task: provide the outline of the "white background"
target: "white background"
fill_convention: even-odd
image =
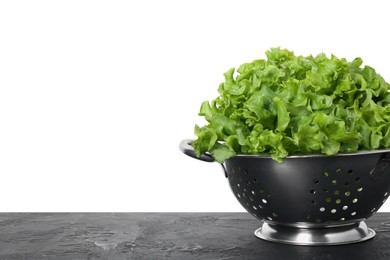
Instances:
[[[0,211],[244,211],[231,192],[218,164],[202,162],[183,155],[177,147],[182,138],[193,138],[194,123],[203,124],[203,119],[197,116],[201,101],[215,99],[224,72],[243,63],[265,57],[264,52],[272,47],[281,46],[301,55],[317,54],[323,52],[351,60],[360,55],[365,63],[375,68],[386,80],[390,82],[389,17],[387,1],[194,1],[0,1]],[[389,201],[380,211],[390,211]]]

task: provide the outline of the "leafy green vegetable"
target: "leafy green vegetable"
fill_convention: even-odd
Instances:
[[[283,157],[291,155],[322,153],[328,155],[347,152],[352,152],[390,147],[390,85],[369,66],[362,67],[362,58],[357,58],[350,63],[345,59],[339,59],[333,55],[329,58],[323,53],[314,57],[295,56],[293,52],[279,48],[271,48],[266,54],[267,60],[255,60],[241,65],[235,73],[234,67],[224,74],[225,80],[218,88],[219,96],[210,102],[202,102],[199,115],[204,116],[209,123],[203,127],[195,126],[195,133],[198,138],[192,144],[198,156],[208,151],[219,163],[237,154],[267,154],[280,163]]]

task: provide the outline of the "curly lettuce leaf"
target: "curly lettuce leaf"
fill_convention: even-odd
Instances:
[[[357,58],[350,62],[345,59],[340,59],[333,55],[329,58],[323,53],[316,56],[297,56],[291,51],[279,48],[272,48],[266,52],[267,60],[261,59],[242,64],[237,71],[233,68],[224,73],[225,81],[220,84],[218,90],[220,95],[210,102],[206,101],[202,103],[199,115],[204,116],[208,123],[202,127],[196,126],[195,133],[198,138],[192,144],[198,155],[209,152],[219,163],[237,154],[267,154],[280,163],[285,156],[297,154],[320,154],[333,155],[339,153],[347,153],[365,150],[390,148],[390,86],[371,66],[362,66],[363,62],[361,58]]]

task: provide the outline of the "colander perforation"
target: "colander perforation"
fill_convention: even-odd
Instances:
[[[313,198],[310,202],[314,206],[313,211],[316,213],[305,214],[311,216],[305,218],[310,220],[312,216],[316,223],[321,223],[325,218],[327,224],[340,221],[347,221],[354,218],[358,213],[358,207],[359,196],[363,189],[360,184],[360,177],[355,174],[353,169],[348,169],[344,172],[342,168],[338,167],[334,170],[325,170],[320,178],[313,179],[313,185],[309,191]],[[357,204],[355,206],[351,204]]]

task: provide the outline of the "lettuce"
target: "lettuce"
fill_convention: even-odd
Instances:
[[[210,102],[206,101],[202,103],[199,115],[204,116],[208,123],[201,127],[195,126],[196,139],[192,144],[198,156],[208,151],[219,163],[237,154],[267,154],[280,163],[287,155],[318,154],[333,155],[339,153],[349,153],[359,151],[386,148],[390,148],[390,85],[370,66],[361,66],[363,62],[361,58],[357,58],[350,62],[345,59],[340,59],[333,55],[329,58],[323,53],[316,56],[295,56],[292,51],[279,48],[272,48],[266,52],[267,60],[258,59],[252,62],[243,64],[236,71],[233,67],[224,74],[225,80],[218,88],[219,96]]]

